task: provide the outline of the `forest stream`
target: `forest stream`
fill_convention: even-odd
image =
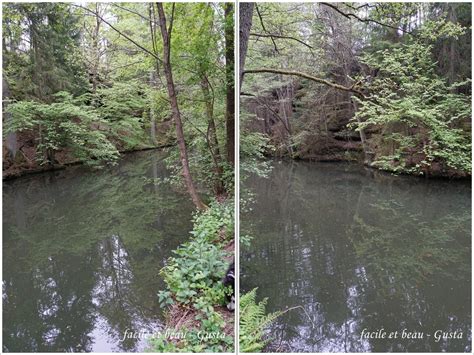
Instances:
[[[470,230],[471,222],[470,181],[452,181],[389,175],[348,163],[317,163],[282,161],[275,160],[269,179],[254,177],[248,179],[245,186],[255,194],[252,212],[242,212],[242,234],[248,233],[254,237],[251,250],[245,248],[241,253],[241,289],[246,292],[258,286],[258,299],[269,297],[267,311],[271,312],[296,307],[277,318],[267,333],[273,339],[267,350],[294,352],[352,352],[427,351],[469,352],[471,324],[471,247]],[[397,339],[365,339],[362,334],[381,330],[388,332],[399,331]],[[462,339],[443,339],[443,332],[452,333],[457,330]],[[413,334],[417,339],[402,339],[403,329]]]
[[[193,206],[185,194],[176,193],[167,185],[153,184],[151,180],[170,176],[163,161],[167,153],[154,150],[124,155],[116,167],[95,171],[82,166],[71,167],[63,171],[38,174],[4,182],[3,197],[3,325],[4,351],[19,352],[120,352],[143,351],[147,344],[146,340],[124,338],[124,332],[154,332],[162,326],[163,316],[159,308],[157,294],[165,285],[158,273],[171,252],[187,239],[192,228],[191,218]]]

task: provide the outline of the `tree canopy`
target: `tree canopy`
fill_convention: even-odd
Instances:
[[[61,3],[5,3],[3,7],[4,103],[4,134],[12,144],[6,146],[12,164],[48,166],[78,160],[98,166],[115,162],[120,151],[167,145],[177,140],[181,158],[179,160],[186,185],[196,203],[200,204],[191,176],[207,176],[205,183],[218,194],[222,194],[232,187],[231,174],[233,162],[233,96],[233,58],[233,44],[229,37],[233,37],[233,6],[209,3],[192,4],[106,3],[67,4]]]

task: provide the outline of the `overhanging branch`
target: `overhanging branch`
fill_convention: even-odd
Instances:
[[[268,33],[268,32],[265,27],[262,16],[261,14],[258,6],[256,2],[255,4],[256,12],[257,12],[262,28],[264,32]],[[271,35],[270,37],[274,46],[276,52],[279,53],[279,51],[275,41],[274,40],[274,39]]]
[[[363,92],[356,88],[356,84],[350,87],[346,87],[342,85],[320,78],[304,73],[296,71],[288,70],[274,69],[270,69],[264,68],[266,69],[255,69],[245,70],[242,74],[248,74],[269,73],[287,75],[296,76],[300,77],[316,82],[323,84],[342,91],[351,92],[355,94],[360,97],[365,99],[366,97]]]

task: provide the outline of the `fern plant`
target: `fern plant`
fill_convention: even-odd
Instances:
[[[267,301],[267,297],[258,303],[256,301],[256,294],[257,288],[254,288],[252,291],[240,296],[240,335],[239,339],[240,349],[241,352],[260,352],[265,346],[268,343],[269,339],[264,339],[264,331],[273,321],[283,313],[281,311],[268,314],[265,314],[265,308]]]

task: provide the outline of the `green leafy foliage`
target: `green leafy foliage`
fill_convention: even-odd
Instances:
[[[203,212],[196,214],[194,218],[194,229],[192,233],[197,239],[201,239],[210,242],[225,242],[230,240],[233,238],[234,226],[234,207],[233,200],[227,200],[223,203],[212,202],[210,208]]]
[[[38,159],[42,164],[51,163],[54,158],[54,153],[62,149],[70,149],[76,158],[88,164],[97,166],[105,162],[113,162],[118,159],[119,153],[103,132],[97,129],[93,129],[94,126],[98,127],[103,122],[91,108],[83,104],[80,99],[74,99],[70,93],[61,92],[54,95],[56,102],[49,104],[45,104],[32,101],[21,101],[8,105],[8,111],[13,118],[5,125],[4,133],[27,130],[34,130],[38,132],[38,143],[37,147],[39,154]]]
[[[166,266],[160,272],[168,288],[159,292],[158,297],[162,308],[178,303],[196,311],[195,320],[199,323],[199,328],[187,329],[187,336],[178,343],[173,343],[162,337],[151,340],[150,345],[154,351],[181,351],[186,352],[223,351],[232,347],[234,338],[224,335],[225,321],[215,308],[219,305],[224,305],[226,293],[230,295],[231,290],[224,287],[222,281],[228,266],[225,260],[226,253],[222,249],[222,242],[228,241],[233,231],[233,205],[230,201],[223,204],[213,202],[208,210],[195,215],[194,219],[193,238],[188,242],[181,245],[175,252],[175,256],[169,259]],[[207,337],[198,336],[198,334],[215,334],[216,336]]]
[[[256,300],[256,294],[257,290],[256,288],[245,294],[241,295],[239,303],[240,307],[240,329],[239,336],[240,352],[261,352],[269,340],[264,338],[265,329],[278,317],[283,313],[281,312],[277,312],[266,314],[265,309],[267,298],[257,303]]]
[[[258,132],[245,131],[241,136],[240,143],[240,155],[241,161],[240,166],[241,176],[241,180],[244,180],[248,174],[253,173],[257,174],[259,176],[263,177],[267,176],[270,170],[270,165],[265,160],[265,154],[272,149],[271,145],[268,142],[268,138],[264,135]]]
[[[141,84],[136,81],[130,81],[126,83],[117,82],[113,86],[100,88],[94,96],[94,101],[97,106],[97,110],[102,119],[107,122],[108,132],[110,136],[124,144],[125,148],[130,149],[142,145],[147,140],[144,136],[144,114],[148,109],[148,104],[145,92]]]
[[[173,296],[177,302],[185,304],[193,304],[206,292],[214,288],[220,288],[222,278],[226,270],[226,264],[223,260],[224,254],[220,249],[204,240],[194,240],[185,243],[175,251],[176,256],[168,260],[168,264],[161,271],[170,292],[166,293],[161,292],[159,296],[162,303],[170,303],[169,297]]]
[[[383,50],[368,54],[361,59],[364,63],[379,70],[379,74],[369,85],[371,95],[365,100],[356,99],[361,105],[353,120],[352,126],[359,130],[374,126],[385,128],[381,139],[375,148],[377,155],[373,166],[398,172],[407,172],[419,174],[429,173],[429,167],[436,162],[450,168],[471,174],[471,140],[470,129],[468,125],[471,115],[471,96],[455,92],[457,87],[466,83],[449,84],[435,72],[435,64],[431,58],[432,46],[419,41],[411,41],[398,47]],[[390,154],[382,153],[383,148],[389,141],[395,145]]]

